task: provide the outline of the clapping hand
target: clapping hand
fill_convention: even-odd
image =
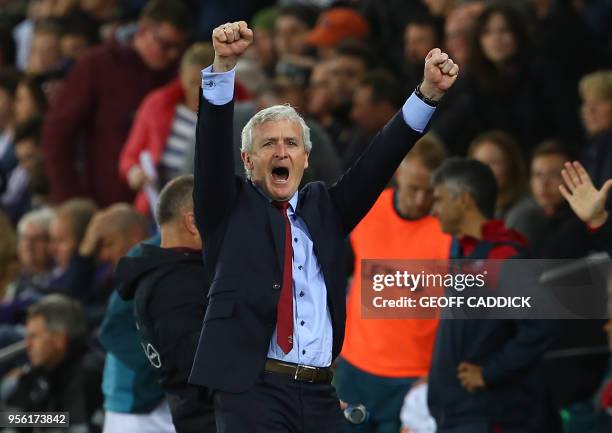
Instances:
[[[591,227],[595,228],[604,224],[608,217],[605,206],[607,195],[612,185],[612,179],[607,180],[599,191],[595,188],[586,170],[578,161],[572,163],[566,162],[564,168],[561,173],[565,183],[559,186],[560,192],[570,205],[572,209],[580,219]]]

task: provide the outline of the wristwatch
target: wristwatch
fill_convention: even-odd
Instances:
[[[421,83],[419,83],[414,91],[416,96],[428,105],[432,106],[433,107],[437,107],[438,103],[439,102],[426,97],[427,96],[423,95],[420,89]]]

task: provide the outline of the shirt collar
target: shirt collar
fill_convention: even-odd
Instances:
[[[289,199],[290,209],[293,214],[297,208],[299,195],[299,191],[296,191],[293,196]],[[251,183],[258,192],[259,192],[270,204],[273,200],[268,197],[257,185],[252,182]]]

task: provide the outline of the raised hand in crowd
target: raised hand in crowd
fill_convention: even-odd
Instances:
[[[93,216],[88,226],[83,239],[79,247],[79,254],[83,257],[91,257],[95,255],[99,247],[101,236],[101,229],[106,221],[106,210],[100,210]]]
[[[562,176],[566,185],[559,185],[560,191],[578,217],[592,228],[596,228],[601,226],[608,220],[608,213],[605,208],[606,199],[609,191],[612,186],[612,179],[607,180],[599,190],[595,188],[587,172],[580,162],[565,162],[565,167],[562,171]]]
[[[247,25],[246,21],[239,21],[237,22],[224,24],[214,29],[212,37],[213,46],[215,51],[215,57],[213,65],[213,72],[227,72],[234,68],[238,58],[243,54],[253,41],[253,31]]]

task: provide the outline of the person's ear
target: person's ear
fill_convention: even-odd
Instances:
[[[191,236],[199,236],[199,231],[196,224],[194,212],[193,211],[189,211],[183,215],[183,223],[187,231],[189,232]]]
[[[307,169],[309,165],[309,159],[310,151],[306,151],[306,155],[304,169]]]
[[[242,152],[241,153],[241,158],[243,162],[244,166],[247,170],[252,171],[253,169],[253,162],[249,153],[244,151]]]

